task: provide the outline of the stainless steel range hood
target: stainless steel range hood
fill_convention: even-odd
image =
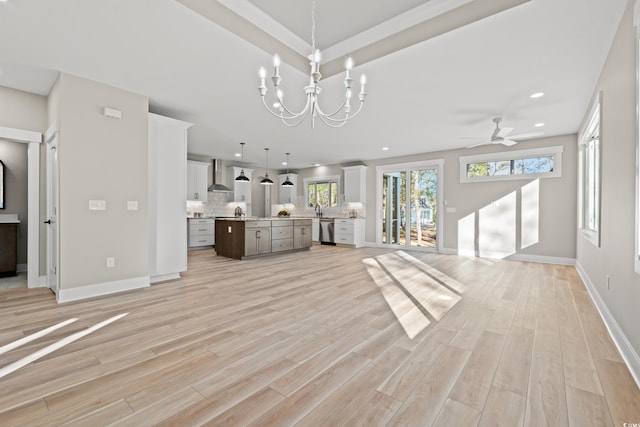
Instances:
[[[212,171],[213,177],[213,183],[208,189],[209,192],[230,192],[234,191],[230,189],[222,184],[217,183],[217,173],[219,160],[218,159],[214,159],[212,160],[213,166],[213,173]]]

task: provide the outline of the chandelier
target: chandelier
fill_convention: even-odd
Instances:
[[[271,78],[274,88],[275,101],[272,109],[267,103],[265,96],[268,90],[265,84],[266,72],[263,66],[259,70],[260,82],[258,89],[264,105],[269,112],[280,119],[287,127],[295,127],[301,124],[307,116],[311,114],[311,129],[315,128],[315,119],[319,118],[325,125],[336,128],[344,125],[351,118],[355,117],[362,109],[366,95],[365,89],[366,81],[366,75],[362,75],[360,81],[359,105],[355,113],[351,114],[352,81],[351,74],[354,62],[349,57],[346,63],[346,75],[344,81],[345,89],[345,96],[341,105],[334,112],[326,113],[320,108],[318,100],[321,90],[319,84],[321,77],[320,68],[321,52],[316,48],[315,31],[316,27],[315,16],[316,1],[314,0],[312,4],[311,18],[312,22],[311,35],[312,40],[311,53],[308,57],[311,66],[309,85],[303,88],[306,95],[306,104],[300,112],[293,112],[283,103],[284,94],[280,88],[281,78],[279,74],[280,62],[279,56],[275,54],[273,60],[274,72]]]

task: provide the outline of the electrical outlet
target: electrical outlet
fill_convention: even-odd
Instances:
[[[115,258],[113,257],[107,257],[106,260],[106,266],[107,268],[111,268],[115,267]]]
[[[610,276],[608,275],[607,274],[606,279],[607,290],[610,290]]]

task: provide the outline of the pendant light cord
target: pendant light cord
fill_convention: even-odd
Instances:
[[[315,17],[316,1],[314,0],[312,2],[312,8],[311,17],[312,21],[311,32],[311,37],[312,43],[311,50],[311,54],[314,54],[316,50],[316,38],[315,40],[316,22]]]

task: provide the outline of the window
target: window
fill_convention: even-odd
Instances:
[[[311,208],[319,207],[324,208],[337,208],[339,199],[339,177],[322,177],[321,178],[305,179],[306,197],[308,207]]]
[[[582,236],[596,246],[600,246],[600,212],[601,186],[600,171],[601,165],[600,161],[601,145],[600,137],[601,103],[601,93],[599,95],[587,118],[586,124],[579,133],[579,206],[579,225]]]
[[[466,156],[460,157],[460,182],[465,183],[472,182],[517,179],[561,177],[562,156],[563,146],[555,146],[525,150],[513,151],[472,156]]]

